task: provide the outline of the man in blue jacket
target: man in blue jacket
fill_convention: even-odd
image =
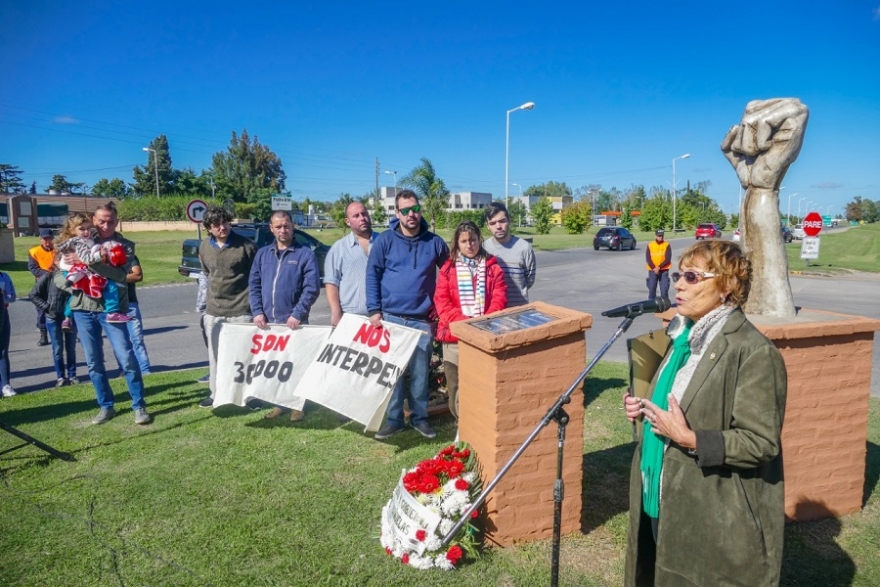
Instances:
[[[436,284],[437,271],[449,257],[449,249],[443,239],[430,231],[427,223],[422,217],[418,197],[410,190],[404,190],[396,194],[396,217],[391,220],[389,228],[375,239],[368,260],[366,280],[367,309],[372,325],[381,326],[382,320],[420,330],[424,332],[408,365],[408,389],[404,389],[404,377],[397,381],[387,409],[386,425],[375,435],[376,439],[383,440],[405,429],[403,402],[407,398],[411,412],[411,425],[426,438],[433,438],[437,435],[427,420],[429,393],[428,384],[433,335],[433,296]]]
[[[294,224],[288,211],[274,211],[270,219],[270,229],[276,239],[274,243],[263,247],[257,251],[249,276],[249,298],[254,324],[262,330],[269,324],[286,324],[291,330],[308,323],[309,313],[320,292],[319,269],[316,256],[310,248],[298,245],[294,239]],[[266,418],[276,418],[286,412],[285,408],[277,407],[267,413]],[[303,420],[303,411],[291,410],[290,421]]]

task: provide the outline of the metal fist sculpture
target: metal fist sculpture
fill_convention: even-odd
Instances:
[[[750,295],[744,309],[747,313],[783,317],[795,317],[795,310],[788,275],[788,264],[781,232],[781,221],[779,213],[779,188],[788,169],[800,152],[809,116],[809,109],[796,98],[749,101],[740,122],[729,130],[721,144],[721,151],[734,168],[745,193],[740,214],[743,247],[752,262],[753,270]]]

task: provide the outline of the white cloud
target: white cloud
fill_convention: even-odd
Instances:
[[[54,118],[54,122],[62,124],[78,124],[79,120],[71,116],[59,116]]]

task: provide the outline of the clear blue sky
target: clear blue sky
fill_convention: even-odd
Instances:
[[[536,109],[511,113],[510,182],[526,187],[551,180],[565,182],[574,189],[592,183],[623,189],[635,184],[670,187],[672,158],[690,152],[691,159],[676,162],[677,183],[711,181],[710,195],[732,213],[739,199],[738,181],[718,148],[728,128],[739,121],[748,100],[797,96],[812,110],[804,148],[783,182],[782,210],[804,198],[835,214],[856,196],[880,200],[880,0],[752,2],[544,2],[220,2],[7,0],[0,7],[4,91],[0,97],[0,161],[21,167],[26,185],[36,180],[42,192],[56,172],[89,185],[103,177],[132,181],[131,167],[147,162],[142,147],[159,134],[167,135],[175,168],[209,169],[212,154],[227,147],[232,131],[248,130],[281,157],[293,197],[334,200],[344,191],[359,197],[375,187],[376,157],[380,165],[379,185],[394,185],[389,169],[402,176],[427,156],[452,191],[485,191],[504,197],[505,112],[531,100]]]

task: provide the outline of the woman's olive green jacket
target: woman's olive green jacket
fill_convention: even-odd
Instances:
[[[671,442],[664,455],[656,560],[653,585],[667,587],[717,587],[728,586],[761,587],[778,585],[782,560],[784,521],[784,498],[782,457],[779,446],[786,398],[787,373],[778,349],[751,324],[740,310],[735,310],[705,350],[680,404],[690,426],[697,435],[696,455]],[[642,491],[640,469],[641,442],[639,438],[631,470],[630,515],[625,582],[626,586],[649,585],[650,570],[646,568],[645,535],[639,540],[640,531],[650,536],[651,524],[642,513]],[[657,379],[655,374],[651,387],[652,393]]]

